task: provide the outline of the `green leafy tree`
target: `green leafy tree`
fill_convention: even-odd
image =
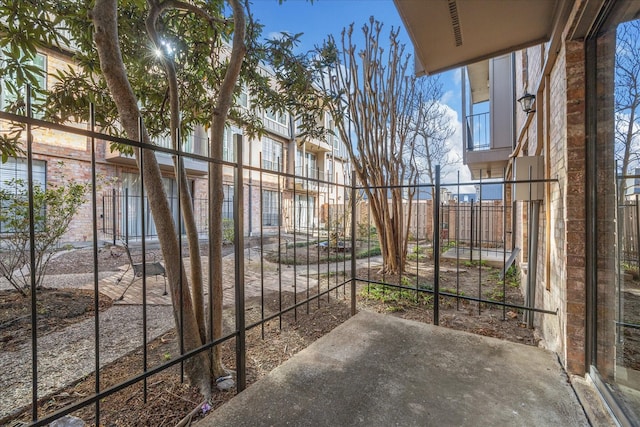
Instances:
[[[79,208],[86,200],[86,193],[89,188],[88,184],[69,182],[57,185],[50,185],[46,188],[38,184],[33,186],[34,238],[34,262],[33,267],[30,261],[31,246],[30,241],[30,219],[28,183],[21,179],[14,179],[6,182],[0,192],[0,222],[2,237],[0,244],[0,274],[17,290],[26,297],[31,281],[30,276],[35,275],[36,286],[40,287],[48,265],[60,239],[68,229],[70,223]]]
[[[3,0],[0,4],[0,51],[0,92],[8,105],[6,109],[12,112],[24,112],[24,89],[28,83],[33,87],[32,95],[34,99],[42,99],[44,93],[38,84],[39,78],[43,77],[44,71],[33,63],[39,48],[58,46],[69,42],[60,30],[61,20],[55,13],[56,3],[51,1],[15,0]],[[22,127],[12,123],[0,134],[0,158],[3,163],[10,157],[14,157],[24,153],[20,141]]]

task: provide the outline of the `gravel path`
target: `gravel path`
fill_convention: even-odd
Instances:
[[[64,329],[41,337],[38,341],[38,395],[41,397],[60,389],[93,372],[95,364],[94,319],[88,319],[72,325]],[[116,305],[100,314],[100,361],[102,367],[142,345],[142,306]],[[22,345],[17,351],[5,351],[0,354],[0,419],[10,414],[11,410],[25,407],[31,403],[31,343]],[[171,306],[148,306],[147,311],[147,329],[148,341],[153,340],[175,326]]]

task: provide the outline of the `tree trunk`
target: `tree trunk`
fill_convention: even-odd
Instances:
[[[180,205],[188,243],[190,264],[191,282],[191,296],[201,341],[205,342],[206,334],[204,308],[202,262],[200,255],[200,251],[198,231],[193,210],[193,199],[188,184],[188,178],[184,166],[184,160],[173,155],[174,170],[179,187]],[[179,138],[180,120],[180,104],[177,75],[174,64],[172,59],[162,54],[162,61],[169,85],[170,111],[170,131],[173,150],[179,151],[181,142]],[[156,28],[157,21],[161,14],[160,5],[157,0],[147,0],[150,10],[146,22],[146,28],[149,36],[156,48],[162,50]]]
[[[215,108],[212,115],[211,140],[211,156],[215,162],[210,164],[209,171],[210,175],[209,202],[210,218],[209,222],[210,236],[209,254],[210,310],[213,327],[209,332],[209,338],[214,340],[222,336],[222,301],[223,297],[222,274],[222,208],[224,199],[223,188],[223,171],[221,163],[223,154],[223,147],[224,129],[228,113],[233,101],[233,91],[238,79],[246,50],[245,39],[245,17],[243,7],[239,0],[229,0],[233,12],[234,30],[231,53],[229,59],[229,64],[222,83]],[[215,346],[213,351],[212,366],[213,374],[215,378],[226,374],[221,357],[221,346]],[[238,163],[243,160],[237,159]]]
[[[183,332],[182,338],[186,350],[194,349],[202,345],[188,286],[180,286],[181,283],[188,283],[185,273],[180,264],[180,251],[169,205],[162,183],[162,176],[153,150],[145,149],[136,149],[136,159],[143,175],[146,193],[158,233],[170,287],[174,316],[178,330]],[[129,83],[119,47],[117,19],[117,0],[96,0],[91,16],[95,29],[94,37],[102,71],[119,113],[123,128],[130,139],[137,140],[141,139],[144,144],[151,145],[148,135],[144,129],[140,139],[138,128],[140,113],[137,104],[137,100]],[[209,359],[202,353],[185,362],[186,373],[191,382],[196,385],[207,399],[211,396],[211,384],[209,376],[202,374],[210,371]],[[184,306],[178,306],[181,299]]]

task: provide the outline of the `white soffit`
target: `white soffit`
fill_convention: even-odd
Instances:
[[[470,64],[544,42],[550,39],[556,17],[560,11],[564,0],[394,0],[396,6],[415,48],[417,74],[431,74]]]

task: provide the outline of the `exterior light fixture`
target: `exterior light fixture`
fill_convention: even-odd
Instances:
[[[517,100],[520,104],[521,106],[523,111],[527,114],[532,113],[530,112],[535,112],[534,104],[535,100],[535,95],[527,93],[524,94],[524,95]]]

